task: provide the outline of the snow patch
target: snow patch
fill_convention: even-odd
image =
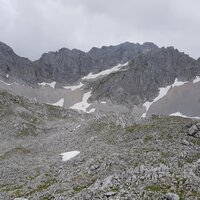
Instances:
[[[82,84],[81,81],[79,85],[69,86],[65,86],[62,88],[67,89],[71,89],[71,91],[73,91],[82,87],[83,86],[83,82]]]
[[[9,74],[6,74],[6,78],[9,78]]]
[[[63,107],[64,103],[64,98],[61,98],[58,102],[54,103],[50,103],[52,104],[48,103],[49,104],[54,106],[58,106]]]
[[[67,161],[76,156],[81,152],[77,151],[71,151],[69,152],[62,153],[60,154],[62,157],[62,161]]]
[[[96,74],[90,73],[86,76],[81,79],[83,80],[94,79],[100,76],[103,76],[108,75],[112,73],[120,70],[120,69],[128,64],[128,62],[124,64],[118,64],[118,65],[106,70],[100,72]]]
[[[81,102],[77,103],[70,107],[72,109],[78,110],[89,113],[94,112],[95,110],[94,108],[89,111],[87,111],[87,108],[91,105],[87,102],[91,95],[91,92],[93,91],[90,91],[86,93],[83,95],[83,98]]]
[[[38,83],[39,86],[46,86],[47,85],[53,88],[55,88],[56,82],[54,81],[50,83],[42,82],[43,83]]]
[[[173,88],[174,87],[183,85],[189,81],[182,82],[184,81],[178,81],[177,77],[174,82],[171,86]]]
[[[152,104],[156,102],[162,98],[166,95],[167,95],[168,91],[172,88],[177,87],[183,85],[189,81],[184,82],[182,81],[178,81],[178,79],[176,78],[173,84],[165,87],[159,88],[159,93],[157,97],[152,101],[151,102],[149,101],[146,102],[142,105],[146,108],[146,112],[142,114],[144,115],[141,116],[142,118],[147,116],[146,115],[146,114]]]
[[[196,83],[200,82],[200,77],[199,76],[195,76],[197,77],[193,80],[193,84]]]
[[[104,101],[99,102],[102,104],[106,104],[108,102]]]
[[[4,84],[8,85],[9,86],[14,84],[12,83],[7,83],[1,80],[0,81],[1,82]]]
[[[78,129],[81,125],[77,125],[73,130],[74,130]]]
[[[178,112],[174,113],[173,113],[168,116],[177,116],[185,118],[199,119],[200,119],[200,117],[191,117],[181,114],[183,113]]]
[[[147,112],[152,104],[160,99],[165,96],[168,92],[171,86],[168,86],[164,88],[159,88],[159,95],[151,102],[148,101],[143,104],[143,106],[147,107],[146,108],[146,112]]]

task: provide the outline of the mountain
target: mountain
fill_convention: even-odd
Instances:
[[[14,53],[14,52],[10,47],[5,44],[1,42],[0,43],[0,74],[5,77],[9,75],[14,80],[19,80],[24,82],[28,84],[36,84],[37,82],[36,78],[36,74],[33,64],[30,60],[26,58],[20,57]]]
[[[0,45],[0,73],[5,76],[8,74],[13,78],[19,79],[23,81],[28,84],[32,84],[34,85],[38,82],[44,81],[49,82],[55,81],[59,83],[66,83],[70,84],[75,83],[82,77],[86,75],[91,72],[98,72],[120,63],[124,63],[141,53],[144,53],[150,50],[156,49],[158,47],[156,45],[149,43],[145,43],[142,45],[127,42],[116,46],[105,47],[99,48],[93,48],[88,52],[84,52],[76,49],[70,50],[66,48],[61,48],[58,52],[54,52],[44,53],[39,60],[32,62],[26,58],[23,58],[16,55],[10,47],[5,44],[1,42]]]
[[[125,69],[108,75],[97,81],[91,83],[90,85],[93,89],[91,100],[93,101],[98,100],[98,101],[105,100],[111,100],[111,102],[122,105],[126,105],[131,108],[134,105],[140,106],[148,101],[151,102],[159,95],[160,88],[164,88],[173,84],[176,79],[183,82],[191,81],[200,75],[200,63],[194,59],[178,51],[171,47],[167,48],[163,48],[151,51],[146,54],[139,55],[129,62]],[[195,91],[200,88],[197,86]],[[190,87],[190,91],[192,90]],[[199,107],[198,110],[200,112]]]
[[[0,43],[0,142],[0,200],[52,200],[81,200],[90,199],[94,200],[141,199],[152,199],[175,200],[185,199],[198,200],[200,196],[200,97],[200,59],[196,60],[172,47],[160,48],[153,43],[135,44],[127,42],[119,45],[99,48],[92,48],[88,53],[76,49],[70,50],[64,47],[57,52],[51,52],[43,54],[40,59],[34,62],[16,55],[12,49],[5,44]]]
[[[194,59],[172,47],[160,48],[152,43],[137,44],[126,42],[115,46],[104,46],[100,48],[93,47],[89,52],[85,52],[75,49],[70,50],[66,48],[62,48],[57,52],[51,52],[43,54],[39,60],[32,62],[28,59],[17,56],[10,47],[2,43],[0,51],[1,58],[0,63],[0,73],[2,78],[0,82],[0,88],[11,92],[18,95],[25,96],[40,102],[67,107],[86,112],[107,112],[130,113],[137,118],[154,114],[163,114],[168,115],[176,113],[181,113],[186,116],[193,117],[200,117],[199,94],[199,82],[192,83],[200,76],[200,61]],[[179,87],[179,93],[174,94],[177,89]],[[188,105],[188,101],[192,101],[192,105]],[[191,95],[196,97],[190,98]]]

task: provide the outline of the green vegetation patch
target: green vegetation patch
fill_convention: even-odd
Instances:
[[[3,160],[9,158],[11,156],[18,154],[27,154],[31,152],[30,150],[24,147],[18,147],[11,149],[11,150],[4,153],[4,154],[0,156],[0,160]]]
[[[17,137],[30,136],[37,136],[36,131],[37,127],[36,129],[36,126],[29,123],[22,123],[24,124],[20,124],[19,130],[20,129],[16,134]]]
[[[73,188],[74,192],[78,193],[82,191],[84,189],[88,187],[84,185],[80,186],[78,186]]]
[[[48,179],[39,185],[38,184],[37,188],[34,189],[29,192],[29,195],[39,192],[41,192],[47,189],[51,186],[55,184],[56,182],[57,184],[57,180],[54,178],[48,178]]]
[[[171,190],[170,189],[171,186],[167,185],[150,185],[146,187],[145,186],[145,190],[153,192],[165,192],[165,193]]]

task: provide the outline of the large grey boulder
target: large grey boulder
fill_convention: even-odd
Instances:
[[[198,132],[198,129],[196,125],[195,124],[191,126],[188,130],[188,135],[193,136]]]
[[[166,199],[169,200],[179,200],[180,198],[177,194],[173,193],[167,193],[165,196]]]

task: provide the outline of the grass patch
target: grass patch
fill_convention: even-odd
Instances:
[[[6,152],[2,155],[0,156],[0,160],[3,160],[8,158],[13,155],[20,154],[27,154],[31,152],[30,150],[24,147],[18,147],[11,149],[11,150]]]
[[[146,187],[145,186],[145,190],[153,192],[165,192],[165,193],[171,190],[170,189],[171,186],[167,185],[151,185]]]
[[[36,129],[36,126],[29,123],[22,123],[24,124],[20,124],[19,130],[16,134],[17,137],[32,136],[37,136],[36,131],[37,127]]]
[[[58,181],[54,178],[50,178],[48,179],[39,185],[38,184],[37,188],[34,189],[29,192],[29,195],[31,195],[38,192],[41,192],[47,189],[51,186],[57,182]]]
[[[199,158],[200,160],[200,154],[198,153],[194,153],[196,154],[186,156],[184,160],[188,163],[190,164],[198,160]]]
[[[153,140],[153,136],[151,135],[147,135],[146,137],[145,135],[144,142],[146,143],[151,142]]]
[[[79,187],[74,187],[73,190],[74,192],[78,193],[82,191],[84,189],[88,187],[86,186],[77,186]]]
[[[23,189],[24,185],[12,185],[6,184],[2,186],[1,185],[0,191],[2,192],[6,192],[13,191],[17,193],[15,194],[19,194],[19,192]]]
[[[119,192],[119,189],[117,188],[112,188],[111,191],[114,192]]]

